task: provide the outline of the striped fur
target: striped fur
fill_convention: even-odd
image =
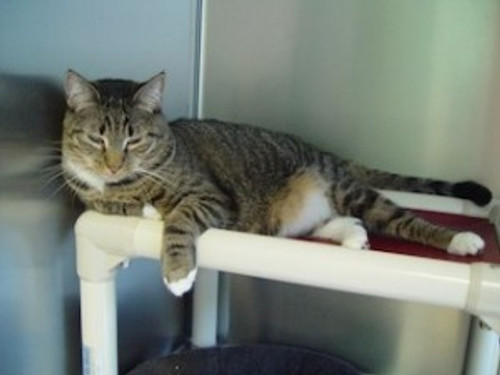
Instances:
[[[190,283],[179,290],[171,286],[195,275],[195,239],[208,228],[215,227],[272,235],[303,235],[313,233],[359,247],[367,243],[358,220],[333,221],[341,217],[359,218],[368,230],[426,244],[453,252],[466,254],[478,252],[483,244],[474,234],[463,235],[455,241],[457,233],[453,230],[431,224],[398,207],[373,189],[388,188],[456,196],[469,199],[484,205],[492,198],[489,190],[473,182],[454,184],[446,182],[402,176],[371,170],[317,149],[292,136],[246,125],[233,124],[216,121],[181,120],[168,124],[161,112],[161,99],[165,75],[159,74],[143,84],[124,80],[104,80],[89,82],[76,73],[69,71],[66,83],[68,107],[64,122],[62,154],[62,164],[67,182],[88,207],[104,213],[132,215],[142,215],[144,205],[153,205],[165,223],[165,247],[162,264],[165,281],[177,295],[190,288]],[[353,242],[347,233],[356,233],[359,241]],[[347,229],[346,222],[356,227]]]

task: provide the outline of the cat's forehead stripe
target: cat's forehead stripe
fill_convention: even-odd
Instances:
[[[120,108],[111,108],[107,107],[103,108],[102,123],[99,132],[102,134],[106,132],[111,132],[115,133],[118,132],[128,134],[130,133],[130,118],[128,114],[124,109]]]
[[[139,86],[138,84],[130,81],[122,80],[111,80],[107,79],[105,80],[100,80],[95,82],[95,85],[101,96],[106,98],[125,99],[131,99]]]

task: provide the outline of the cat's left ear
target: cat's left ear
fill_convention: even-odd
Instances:
[[[82,76],[74,71],[68,70],[64,87],[65,89],[68,107],[77,112],[96,104],[99,98],[99,94],[93,85]]]
[[[165,84],[165,73],[161,72],[149,80],[142,84],[135,94],[133,98],[133,102],[135,106],[142,109],[152,113],[159,111],[161,109],[163,92]]]

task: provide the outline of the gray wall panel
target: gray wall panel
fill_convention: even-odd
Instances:
[[[49,155],[60,136],[64,100],[61,87],[66,69],[71,67],[90,78],[119,77],[143,80],[163,69],[169,74],[166,110],[171,117],[190,115],[192,104],[195,48],[194,39],[196,1],[154,0],[145,2],[125,1],[21,1],[7,0],[0,2],[0,275],[0,359],[2,375],[57,375],[81,373],[80,359],[78,279],[76,275],[72,225],[81,209],[60,185],[61,180],[48,181],[55,170],[46,168],[54,163]],[[171,295],[163,285],[159,265],[153,262],[137,261],[125,272],[118,272],[120,368],[128,369],[147,357],[169,350],[171,343],[184,339],[185,315],[183,303]]]
[[[3,0],[0,4],[0,72],[17,74],[44,75],[61,82],[67,68],[75,69],[89,78],[126,78],[144,80],[164,69],[168,75],[167,110],[171,117],[186,116],[191,109],[195,49],[194,44],[196,1],[162,0],[151,0],[140,2],[131,0],[111,1],[101,1],[53,0],[49,1],[23,0]]]

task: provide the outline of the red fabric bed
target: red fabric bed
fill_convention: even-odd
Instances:
[[[474,232],[481,236],[486,242],[485,250],[480,255],[474,256],[465,256],[451,255],[441,250],[428,246],[391,238],[375,235],[369,235],[370,249],[387,252],[401,254],[466,263],[481,262],[500,264],[500,249],[494,226],[486,219],[469,217],[461,215],[440,213],[425,211],[414,211],[417,215],[435,223],[461,230]]]
[[[418,256],[446,260],[468,263],[479,262],[484,262],[500,264],[500,249],[494,226],[487,219],[481,218],[476,218],[452,214],[447,214],[424,211],[415,211],[416,214],[432,222],[458,229],[475,232],[485,240],[486,244],[484,252],[477,256],[462,256],[452,255],[429,246],[422,245],[380,236],[370,236],[370,240],[371,248],[388,252]]]

